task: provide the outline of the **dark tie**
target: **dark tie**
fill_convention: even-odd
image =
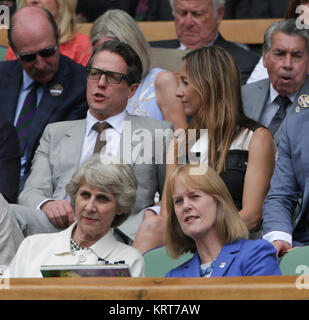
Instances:
[[[19,139],[21,151],[23,155],[26,145],[26,141],[30,131],[30,127],[36,110],[37,98],[36,100],[37,84],[38,83],[34,82],[33,83],[30,91],[27,95],[24,101],[18,120],[16,124],[16,127]]]
[[[106,143],[106,139],[104,130],[108,128],[111,128],[111,126],[109,123],[105,122],[102,123],[98,122],[93,125],[93,129],[98,132],[94,149],[93,153],[97,153],[99,152],[105,147]]]
[[[279,105],[279,108],[276,113],[272,119],[270,124],[269,124],[268,128],[272,134],[274,136],[280,126],[286,115],[286,109],[287,107],[291,102],[289,98],[278,95],[276,99],[275,99]]]

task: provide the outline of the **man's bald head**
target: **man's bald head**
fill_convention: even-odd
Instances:
[[[9,31],[9,42],[17,57],[22,67],[29,76],[34,80],[41,83],[46,83],[53,79],[53,78],[58,71],[59,65],[58,32],[58,29],[55,21],[52,15],[46,9],[30,6],[18,10],[12,18],[11,28]]]
[[[51,13],[47,10],[43,8],[39,7],[32,6],[28,6],[20,9],[16,11],[16,13],[12,16],[10,25],[10,29],[8,31],[8,36],[9,44],[15,52],[14,34],[16,30],[22,32],[26,30],[32,32],[42,28],[42,27],[49,25],[53,34],[55,38],[56,43],[58,44],[58,40],[59,36],[58,27]]]

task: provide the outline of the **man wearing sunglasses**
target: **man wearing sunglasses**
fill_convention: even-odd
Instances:
[[[121,42],[115,41],[107,41],[95,50],[87,66],[87,97],[89,108],[86,119],[48,125],[44,132],[34,158],[31,173],[19,198],[19,203],[37,210],[28,210],[22,209],[20,214],[15,213],[23,231],[26,236],[34,233],[55,232],[72,224],[74,220],[73,210],[69,201],[66,196],[65,187],[78,167],[96,151],[96,142],[99,135],[95,128],[98,122],[109,125],[104,132],[106,144],[105,149],[101,152],[127,163],[131,163],[138,181],[137,200],[131,216],[115,231],[122,241],[129,243],[133,241],[136,233],[143,220],[144,209],[153,206],[156,192],[162,194],[165,177],[165,160],[166,148],[173,135],[171,123],[129,114],[126,110],[127,101],[135,92],[141,79],[142,71],[142,65],[140,59],[131,47]],[[162,156],[161,161],[157,161],[157,156]],[[129,151],[129,160],[125,152]]]
[[[22,153],[21,168],[21,188],[30,172],[31,162],[43,131],[47,124],[59,121],[81,119],[85,117],[87,112],[86,91],[86,72],[85,68],[77,64],[70,59],[59,54],[58,45],[58,29],[53,17],[47,10],[36,7],[25,7],[14,14],[12,18],[11,27],[8,34],[9,42],[17,57],[15,61],[0,62],[0,71],[1,75],[0,82],[0,117],[14,124],[17,130]]]

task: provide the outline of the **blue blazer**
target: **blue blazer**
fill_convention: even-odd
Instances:
[[[264,202],[263,211],[263,230],[265,235],[276,230],[290,234],[295,245],[309,245],[309,139],[308,135],[309,131],[309,109],[299,113],[294,113],[287,117],[283,123],[281,137],[278,150],[278,157],[273,175],[271,181],[271,186],[268,194]],[[293,219],[295,209],[300,198],[301,198],[301,207],[297,219]]]
[[[251,276],[281,275],[278,261],[276,257],[276,251],[271,243],[262,239],[257,240],[240,240],[223,246],[215,262],[213,271],[210,277]],[[166,277],[200,277],[200,261],[198,253],[196,252],[193,258],[178,267],[173,269],[166,274]]]
[[[30,134],[27,140],[27,153],[26,174],[29,173],[32,159],[43,131],[47,124],[60,121],[81,119],[86,117],[88,107],[86,99],[86,72],[85,68],[67,57],[60,55],[59,70],[53,79],[44,85],[43,94],[33,121],[31,125]],[[22,68],[18,60],[8,61],[0,62],[0,102],[0,119],[5,119],[12,123],[14,122],[20,88],[22,84],[23,77]],[[63,88],[62,94],[58,96],[51,95],[50,90],[55,84],[60,84]]]

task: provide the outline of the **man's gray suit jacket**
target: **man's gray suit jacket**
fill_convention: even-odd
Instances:
[[[40,203],[46,199],[64,199],[67,195],[65,189],[66,184],[70,182],[72,175],[79,168],[86,127],[86,120],[77,120],[54,123],[47,126],[42,136],[32,164],[31,173],[19,198],[19,204],[35,209]],[[165,170],[166,148],[173,136],[171,123],[164,121],[159,121],[146,117],[134,116],[127,113],[126,122],[121,139],[121,145],[131,149],[133,169],[138,181],[137,199],[131,217],[118,228],[129,237],[133,240],[143,217],[142,210],[150,206],[154,206],[154,198],[157,191],[162,195],[165,177]],[[143,140],[145,136],[150,137],[150,143]],[[137,153],[139,147],[146,152]],[[129,126],[131,126],[131,138],[128,133]],[[147,157],[147,164],[143,163],[145,159]],[[162,134],[168,135],[166,139]]]
[[[250,118],[256,120],[254,121],[260,122],[263,111],[269,97],[270,93],[270,82],[268,78],[259,81],[244,85],[241,89],[243,105],[245,114]],[[301,108],[297,99],[304,94],[309,95],[309,77],[307,76],[303,86],[299,91],[291,109],[290,108],[289,112],[287,116],[291,114],[296,113],[296,109],[303,111],[307,108]],[[274,139],[277,145],[279,144],[282,128],[282,123],[274,135]]]

